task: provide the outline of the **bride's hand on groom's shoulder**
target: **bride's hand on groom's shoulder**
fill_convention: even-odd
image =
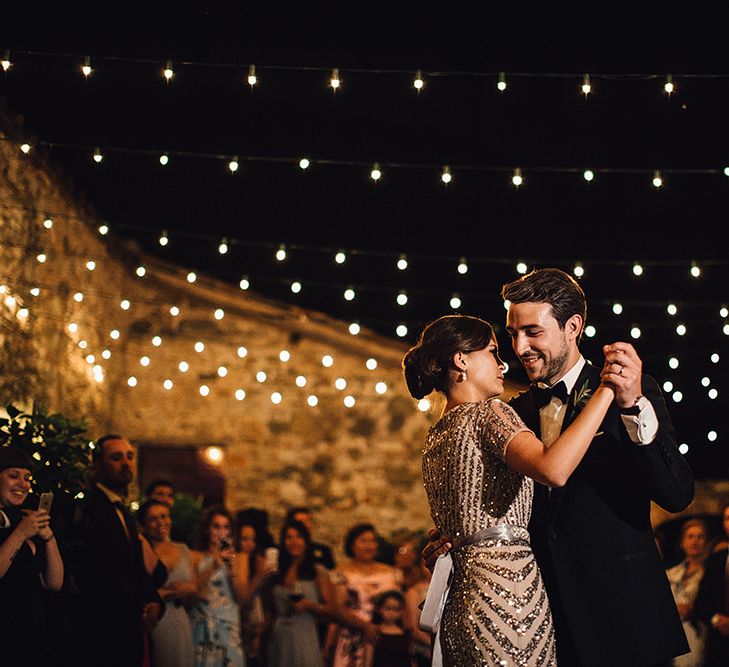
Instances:
[[[441,555],[448,553],[452,546],[450,539],[446,536],[444,536],[436,529],[434,528],[429,531],[428,538],[428,542],[422,550],[421,555],[426,566],[432,574],[437,558]]]

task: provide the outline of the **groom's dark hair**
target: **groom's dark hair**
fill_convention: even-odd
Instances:
[[[547,303],[551,305],[553,315],[562,330],[570,317],[576,314],[582,316],[583,330],[586,320],[587,305],[584,292],[574,278],[562,270],[554,268],[536,269],[524,276],[503,286],[501,293],[503,299],[515,304],[528,302]]]

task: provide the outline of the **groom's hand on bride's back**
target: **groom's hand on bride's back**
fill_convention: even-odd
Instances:
[[[422,550],[421,555],[427,568],[428,568],[432,574],[437,558],[441,555],[447,553],[452,547],[451,541],[447,536],[443,536],[436,528],[429,530],[428,538],[428,542]]]

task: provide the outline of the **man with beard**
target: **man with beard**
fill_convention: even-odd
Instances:
[[[558,662],[561,667],[642,667],[670,664],[671,658],[689,650],[653,536],[650,520],[651,500],[672,513],[684,509],[693,498],[693,477],[678,449],[672,423],[655,379],[642,374],[642,362],[631,344],[617,343],[604,348],[606,360],[612,364],[616,397],[583,460],[563,487],[550,489],[535,482],[534,501],[529,529],[533,550],[544,579],[554,619]],[[532,387],[512,400],[510,405],[548,447],[571,422],[600,383],[600,371],[583,358],[578,347],[586,317],[586,303],[583,289],[561,269],[540,269],[504,286],[501,295],[508,302],[507,331]],[[436,556],[450,549],[449,539],[434,534],[422,553],[431,567]]]
[[[76,664],[133,667],[143,665],[143,627],[152,628],[161,614],[161,601],[144,567],[142,543],[133,518],[127,507],[126,494],[136,474],[136,450],[126,439],[118,435],[106,435],[96,441],[92,456],[97,481],[87,495],[82,513],[77,525],[77,535],[73,550],[74,576],[79,595],[74,628],[78,638],[74,645]]]

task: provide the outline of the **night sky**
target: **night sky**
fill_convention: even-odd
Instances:
[[[600,363],[600,344],[617,339],[633,340],[650,374],[675,386],[667,394],[679,435],[698,478],[729,476],[726,372],[729,354],[720,307],[729,306],[726,213],[729,196],[729,70],[725,38],[728,26],[715,15],[683,3],[649,3],[639,10],[611,2],[604,10],[582,7],[558,16],[552,7],[476,14],[448,7],[397,13],[389,6],[294,8],[268,3],[223,10],[224,2],[190,10],[135,8],[113,15],[99,3],[78,3],[45,12],[37,7],[10,10],[0,23],[0,55],[9,48],[12,67],[0,77],[0,93],[11,112],[25,117],[22,140],[32,142],[112,228],[110,239],[134,239],[144,251],[236,283],[245,275],[262,295],[319,310],[392,336],[402,323],[411,343],[425,322],[450,311],[454,294],[462,300],[459,311],[503,323],[505,313],[498,297],[501,284],[518,276],[515,263],[571,269],[582,262],[589,320],[598,332],[582,344],[587,357]],[[328,85],[334,66],[343,82],[335,95]],[[506,350],[513,379],[524,379],[513,356]],[[522,170],[524,184],[518,189],[510,182],[516,166]],[[418,69],[426,82],[419,95],[411,84]],[[587,72],[594,90],[587,98],[579,90]],[[167,84],[161,73],[169,59],[176,74]],[[87,79],[79,71],[87,54],[94,71]],[[662,89],[670,72],[676,90],[670,97]],[[246,82],[252,63],[259,81],[252,89]],[[507,90],[497,91],[498,72],[506,72]],[[368,176],[377,161],[383,177],[376,183]],[[273,254],[284,243],[288,259],[278,263]],[[661,170],[664,186],[652,186],[653,170]],[[453,180],[444,186],[440,175],[447,164]],[[405,272],[395,266],[401,253],[409,260]],[[101,164],[91,160],[95,146],[105,154]],[[235,174],[226,166],[235,155],[241,165]],[[699,279],[688,274],[693,261],[702,269]],[[409,297],[405,307],[395,303],[401,290]],[[220,240],[228,239],[228,254],[218,254]],[[343,265],[333,260],[339,249],[348,255]],[[589,167],[596,177],[588,184],[581,173]],[[634,324],[642,328],[639,340],[629,338]],[[643,276],[633,275],[633,262],[642,262]],[[456,271],[462,257],[469,266],[466,275]],[[342,298],[347,287],[356,290],[354,301]],[[170,240],[165,248],[157,242],[164,229]],[[305,172],[297,164],[303,156],[312,162]],[[167,151],[171,160],[163,168],[158,157]],[[291,281],[301,282],[301,293],[291,293]],[[678,305],[675,317],[666,313],[669,302]],[[669,397],[677,389],[684,395],[678,404]],[[683,322],[688,332],[680,337],[674,328]],[[671,355],[680,361],[676,370],[667,365]]]

